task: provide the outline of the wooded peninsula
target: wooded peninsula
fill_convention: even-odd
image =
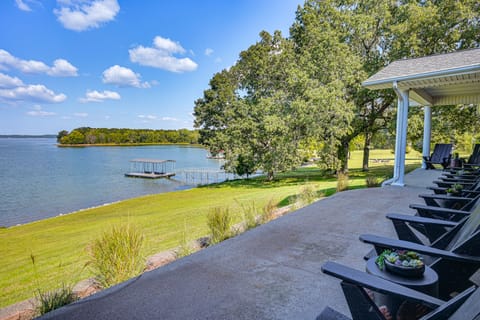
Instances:
[[[182,129],[176,130],[166,130],[111,128],[98,128],[83,127],[74,129],[70,132],[63,130],[58,133],[57,138],[58,143],[62,146],[75,145],[113,145],[146,144],[198,144],[199,133],[195,130]]]

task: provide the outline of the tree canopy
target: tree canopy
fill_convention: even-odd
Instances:
[[[135,144],[176,143],[197,144],[199,135],[198,131],[194,131],[185,129],[173,130],[130,129],[102,128],[98,128],[80,127],[69,132],[65,130],[60,131],[57,136],[57,141],[62,145],[83,145],[87,144],[91,145],[98,144]]]
[[[278,172],[294,167],[305,157],[315,153],[324,167],[346,171],[348,167],[348,152],[351,142],[360,137],[364,144],[364,168],[368,169],[368,151],[376,136],[391,132],[396,112],[396,99],[392,90],[370,91],[361,87],[361,82],[394,60],[416,57],[474,47],[478,47],[480,3],[474,0],[444,0],[440,1],[410,0],[308,0],[296,11],[296,18],[290,29],[290,37],[284,38],[278,30],[272,35],[264,31],[260,32],[260,41],[241,52],[235,65],[214,75],[204,95],[195,102],[195,127],[200,129],[200,140],[214,152],[222,151],[226,159],[226,169],[234,172],[263,170],[270,179]],[[434,115],[443,122],[433,128],[440,131],[450,125],[449,135],[464,134],[478,125],[478,118],[470,105],[459,108],[434,108]],[[413,127],[410,137],[411,141],[417,140],[422,123],[415,109],[411,115]],[[451,130],[452,126],[459,130]]]

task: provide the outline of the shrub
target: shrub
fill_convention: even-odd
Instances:
[[[227,239],[232,236],[231,228],[233,219],[228,208],[223,209],[221,208],[215,208],[207,214],[207,224],[211,234],[211,244],[215,244]]]
[[[348,190],[349,183],[348,179],[348,175],[343,173],[338,173],[337,176],[337,192]]]
[[[366,179],[366,184],[368,188],[370,188],[379,187],[381,184],[381,180],[378,178],[374,176],[368,176]]]
[[[105,232],[101,237],[93,242],[87,249],[90,257],[87,263],[93,271],[97,280],[102,287],[106,288],[131,278],[139,274],[144,270],[145,262],[141,254],[144,238],[143,234],[131,224],[124,224],[126,225],[115,226],[109,231]]]
[[[62,288],[54,291],[47,292],[43,292],[40,290],[38,290],[37,295],[39,306],[38,304],[37,310],[40,315],[43,315],[47,313],[63,306],[71,303],[78,299],[73,292],[72,287],[63,284]]]

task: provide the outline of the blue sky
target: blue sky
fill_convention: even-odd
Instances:
[[[140,128],[165,129],[192,128],[194,101],[202,96],[213,74],[231,66],[237,61],[239,53],[258,41],[260,30],[271,32],[281,30],[285,37],[294,20],[297,6],[303,4],[303,0],[96,0],[1,0],[0,5],[0,100],[0,134],[55,134],[62,130],[71,130],[77,127]]]

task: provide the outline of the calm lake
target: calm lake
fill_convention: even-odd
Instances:
[[[41,138],[0,138],[0,226],[9,226],[25,223],[108,203],[138,196],[179,190],[191,187],[186,182],[179,179],[144,179],[128,178],[123,175],[130,170],[130,160],[137,158],[163,159],[176,160],[175,169],[200,168],[219,170],[222,163],[218,160],[207,159],[207,151],[202,148],[187,146],[169,145],[126,147],[57,148],[55,139]]]

